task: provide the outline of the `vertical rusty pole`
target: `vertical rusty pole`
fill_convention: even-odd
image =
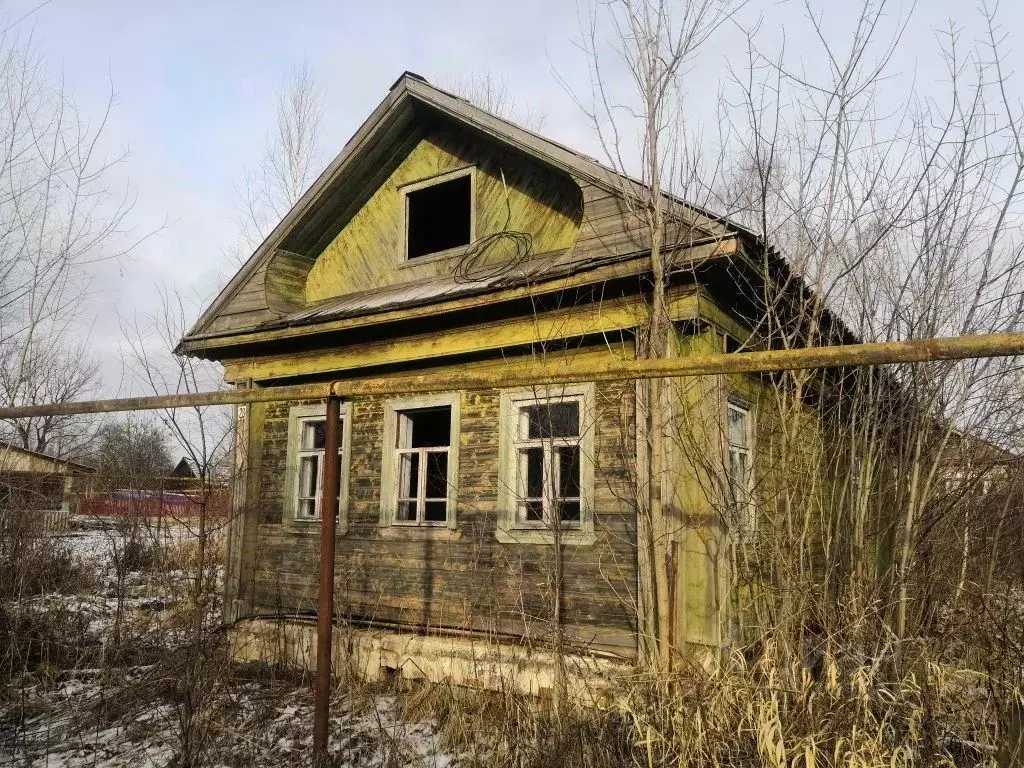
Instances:
[[[313,741],[314,765],[326,764],[329,729],[329,701],[331,686],[331,666],[334,590],[336,516],[338,511],[339,477],[339,463],[338,458],[340,401],[334,395],[327,397],[321,511],[319,593],[317,635],[317,667],[316,672]]]

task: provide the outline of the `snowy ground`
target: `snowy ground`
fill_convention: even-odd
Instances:
[[[135,672],[135,680],[127,679],[122,688],[82,673],[33,698],[41,712],[28,718],[15,746],[0,739],[0,765],[45,766],[52,768],[122,768],[172,765],[181,747],[182,738],[179,706],[146,701],[145,706],[131,707],[112,722],[104,722],[103,704],[122,695],[131,696],[131,689],[146,680],[146,670]],[[263,681],[238,682],[231,691],[223,691],[215,713],[204,724],[203,764],[218,766],[304,766],[310,764],[312,701],[307,687]],[[439,748],[436,730],[431,723],[407,724],[402,721],[397,700],[389,694],[361,694],[354,700],[335,700],[332,707],[330,752],[337,766],[416,766],[446,768],[457,762]]]
[[[83,663],[57,668],[43,664],[12,681],[0,695],[0,766],[23,766],[119,768],[177,766],[186,750],[202,755],[202,766],[308,766],[312,728],[312,701],[307,682],[279,673],[227,664],[216,621],[219,572],[211,571],[206,608],[210,629],[200,648],[192,643],[189,595],[193,582],[187,570],[190,543],[195,533],[181,524],[159,532],[161,543],[178,547],[183,563],[164,563],[118,573],[115,563],[126,552],[122,533],[97,521],[81,520],[53,546],[70,548],[76,558],[92,564],[99,577],[92,592],[40,595],[31,599],[33,611],[72,618]],[[456,764],[456,759],[439,748],[437,729],[432,723],[405,723],[398,698],[384,689],[347,690],[332,707],[331,750],[337,766],[424,766],[441,768]],[[113,653],[115,623],[119,632],[121,654]]]

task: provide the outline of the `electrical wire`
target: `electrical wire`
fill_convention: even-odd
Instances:
[[[455,267],[454,277],[457,282],[500,281],[504,277],[517,273],[533,252],[532,234],[510,229],[512,215],[508,189],[503,170],[500,173],[506,204],[506,219],[500,231],[489,234],[475,240],[461,257]],[[510,254],[510,258],[498,258],[491,262],[487,258],[499,244],[504,244]]]

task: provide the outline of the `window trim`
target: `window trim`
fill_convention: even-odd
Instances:
[[[595,453],[596,439],[594,397],[595,385],[591,382],[583,384],[502,390],[500,395],[499,434],[498,523],[496,537],[499,542],[510,544],[554,544],[554,533],[546,522],[530,522],[518,520],[519,420],[522,406],[574,400],[580,402],[580,521],[561,528],[560,537],[562,544],[588,546],[596,542],[594,501],[595,487]]]
[[[745,417],[746,446],[744,450],[747,458],[746,483],[746,524],[737,525],[737,530],[742,538],[748,538],[756,534],[758,528],[756,510],[754,502],[755,474],[754,462],[756,450],[755,409],[748,401],[731,395],[726,401],[724,432],[726,489],[730,506],[735,504],[739,511],[739,505],[733,497],[733,478],[731,464],[732,460],[733,444],[730,439],[728,418],[730,411],[735,410],[743,413]]]
[[[451,392],[388,400],[384,406],[384,422],[381,449],[381,479],[379,524],[381,528],[413,531],[454,531],[457,526],[456,514],[458,494],[460,425],[460,409],[461,397],[459,392]],[[397,457],[400,449],[396,448],[399,416],[403,411],[450,406],[451,412],[447,475],[448,487],[445,523],[398,521],[396,518],[398,503],[398,466]]]
[[[471,165],[416,181],[398,187],[402,200],[402,266],[426,263],[461,253],[471,246],[476,241],[476,202],[477,190],[476,165]],[[469,243],[411,258],[409,256],[408,240],[409,234],[409,194],[433,186],[457,179],[465,176],[470,176],[470,222]]]
[[[299,454],[304,452],[299,449],[302,424],[307,421],[326,418],[326,402],[317,404],[292,406],[289,410],[286,463],[286,479],[284,491],[283,516],[285,521],[300,524],[318,524],[323,519],[318,508],[316,517],[298,517]],[[351,459],[351,436],[352,402],[341,402],[339,410],[339,417],[342,423],[342,429],[339,438],[339,447],[342,457],[339,478],[339,511],[335,534],[342,535],[347,532],[348,520],[350,463]],[[321,470],[321,483],[323,475]]]

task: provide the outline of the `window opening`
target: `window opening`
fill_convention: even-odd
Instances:
[[[407,233],[407,258],[412,259],[462,246],[469,245],[471,241],[472,187],[471,174],[466,174],[453,179],[406,193]]]
[[[516,445],[518,471],[517,506],[517,518],[520,523],[548,523],[557,519],[564,523],[579,524],[581,517],[580,437],[580,400],[557,401],[519,406]]]
[[[309,418],[300,420],[299,446],[296,454],[298,461],[298,472],[296,517],[302,519],[318,519],[321,514],[326,419]],[[342,455],[341,441],[339,439],[339,449],[337,459],[340,479]],[[342,431],[343,419],[339,421],[339,436]],[[340,481],[339,483],[339,503],[340,501]]]
[[[398,492],[395,520],[400,523],[429,525],[446,523],[449,491],[448,484],[448,470],[451,436],[451,406],[398,411],[397,450]]]
[[[728,482],[731,499],[738,510],[740,529],[749,532],[753,526],[753,512],[751,508],[752,462],[750,416],[750,410],[729,402],[727,418],[728,460]]]

